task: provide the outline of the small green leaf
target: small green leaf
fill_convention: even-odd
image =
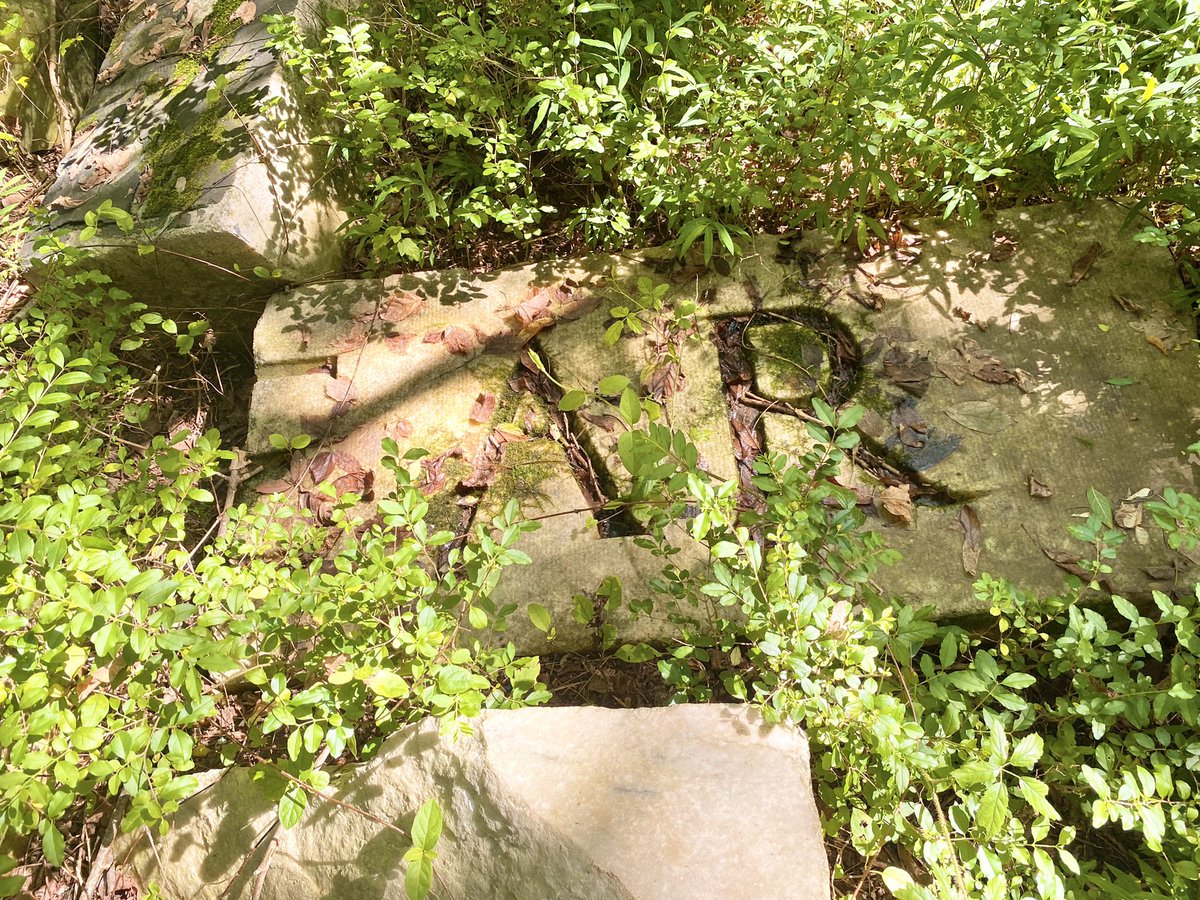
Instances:
[[[597,393],[607,396],[616,396],[622,393],[630,384],[630,379],[622,375],[615,375],[604,378],[600,381],[597,387]]]
[[[551,615],[549,610],[546,606],[536,603],[531,603],[528,608],[528,614],[531,621],[535,628],[544,633],[549,633],[551,626]]]
[[[45,831],[42,836],[42,846],[45,859],[55,866],[61,866],[65,858],[65,838],[53,823],[47,823]]]
[[[991,840],[997,836],[1008,818],[1009,796],[1006,788],[1002,782],[997,781],[988,788],[981,799],[976,815],[976,820],[986,839]]]
[[[278,803],[278,816],[280,823],[285,830],[293,828],[300,821],[307,806],[308,800],[307,793],[300,785],[290,784]]]
[[[1127,377],[1115,377],[1107,380],[1106,383],[1115,386],[1128,386],[1135,383],[1134,379]]]
[[[621,395],[619,403],[619,409],[622,416],[629,425],[636,425],[641,418],[642,412],[642,407],[639,399],[635,391],[630,388],[626,388]]]
[[[435,800],[430,799],[421,808],[414,819],[411,834],[414,846],[419,848],[427,853],[435,848],[441,835],[443,824],[443,817],[439,806]]]
[[[566,412],[574,411],[580,408],[588,402],[589,395],[583,391],[575,389],[566,392],[560,400],[558,404],[560,410]]]

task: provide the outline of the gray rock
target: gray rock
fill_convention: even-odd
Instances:
[[[1193,488],[1196,473],[1180,451],[1195,439],[1200,412],[1194,397],[1199,359],[1189,322],[1174,315],[1166,299],[1178,285],[1171,256],[1160,248],[1134,242],[1124,209],[1101,202],[1080,208],[1058,205],[1007,210],[975,228],[918,222],[922,242],[862,263],[818,235],[797,243],[761,235],[731,274],[679,269],[659,251],[505,270],[482,276],[456,271],[300,289],[272,299],[255,335],[259,377],[252,410],[251,451],[266,452],[270,434],[312,433],[314,421],[373,467],[380,438],[398,416],[411,426],[400,446],[424,446],[435,454],[458,448],[469,463],[495,426],[554,445],[544,404],[523,405],[505,384],[517,367],[517,350],[536,336],[537,350],[564,387],[590,390],[607,375],[621,374],[644,387],[663,357],[652,333],[603,343],[611,305],[628,304],[638,276],[673,280],[674,296],[699,299],[696,337],[679,344],[680,375],[663,404],[664,418],[698,445],[703,463],[717,478],[737,477],[714,331],[725,317],[748,317],[743,347],[757,404],[748,414],[761,427],[767,450],[798,457],[812,445],[803,421],[787,409],[805,409],[812,393],[869,408],[860,427],[868,451],[838,476],[863,498],[870,520],[906,558],[878,576],[884,591],[912,604],[935,603],[944,615],[983,613],[991,602],[974,596],[959,519],[968,504],[980,524],[977,569],[1042,593],[1060,590],[1071,553],[1084,554],[1065,534],[1094,488],[1126,508],[1118,519],[1127,537],[1111,587],[1134,596],[1161,585],[1147,574],[1177,562],[1141,506],[1165,487]],[[593,647],[605,626],[617,627],[621,640],[665,640],[673,628],[663,615],[580,625],[571,618],[575,595],[592,593],[608,575],[622,579],[626,598],[646,598],[660,564],[630,538],[601,538],[590,522],[589,505],[560,449],[556,459],[508,459],[479,504],[494,516],[512,496],[545,527],[526,541],[535,566],[508,572],[497,597],[519,607],[508,634],[524,652]],[[610,405],[597,400],[569,421],[600,480],[618,494],[629,482],[614,447],[623,427]],[[580,286],[546,307],[556,326],[522,324],[516,310],[569,277]],[[882,492],[899,479],[911,488],[917,503],[910,523],[881,514]],[[522,612],[533,601],[554,610],[557,645],[531,627]],[[331,420],[330,376],[354,380],[357,400]],[[484,392],[500,398],[492,422],[472,421],[470,410]],[[449,328],[467,340],[456,352],[437,337]],[[704,566],[703,550],[689,545],[685,566]],[[1080,258],[1096,243],[1105,247],[1083,272]],[[308,371],[332,357],[332,373]]]
[[[138,227],[128,236],[106,221],[88,244],[95,252],[95,264],[142,301],[169,308],[192,306],[213,313],[234,299],[271,293],[280,283],[340,271],[341,253],[335,230],[347,216],[332,179],[325,176],[320,151],[311,144],[311,118],[300,91],[267,45],[263,14],[293,14],[307,31],[317,28],[325,0],[259,0],[253,11],[229,0],[194,0],[186,4],[162,3],[138,6],[128,14],[103,63],[96,91],[70,152],[64,157],[45,201],[52,215],[42,234],[62,229],[78,231],[86,215],[106,202],[133,215]],[[266,268],[274,277],[256,277],[255,267]]]
[[[473,734],[454,741],[439,737],[433,721],[411,727],[393,736],[371,762],[337,771],[327,792],[339,805],[313,798],[303,821],[291,831],[277,831],[268,866],[261,860],[271,843],[273,808],[246,770],[230,770],[181,807],[169,834],[151,843],[139,834],[119,838],[114,849],[144,884],[156,880],[168,898],[250,897],[258,868],[262,865],[261,900],[403,898],[405,838],[375,819],[408,831],[416,810],[431,797],[441,806],[446,823],[435,863],[435,895],[444,900],[567,898],[717,898],[756,900],[829,897],[829,872],[811,786],[808,746],[803,733],[787,726],[767,727],[746,706],[710,705],[644,709],[557,708],[486,712]]]

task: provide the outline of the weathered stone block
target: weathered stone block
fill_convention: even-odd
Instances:
[[[107,201],[133,215],[138,227],[128,236],[106,222],[88,244],[96,255],[96,265],[142,301],[165,307],[191,306],[209,313],[243,297],[268,294],[283,280],[298,280],[341,270],[341,251],[334,230],[347,218],[332,177],[326,177],[320,150],[311,143],[311,120],[302,95],[267,44],[268,33],[261,17],[269,13],[293,15],[309,30],[317,28],[327,0],[264,0],[248,4],[223,0],[191,0],[187,3],[139,4],[129,12],[103,63],[96,91],[71,151],[64,157],[45,201],[52,214],[45,230],[78,229],[86,214]],[[257,266],[273,274],[265,279],[253,274]]]
[[[436,895],[444,900],[555,898],[559,900],[619,900],[712,897],[762,900],[829,897],[829,872],[811,786],[808,744],[802,731],[784,726],[767,726],[747,707],[712,705],[643,709],[559,708],[485,712],[473,735],[454,742],[438,736],[436,723],[428,721],[395,734],[370,763],[338,770],[328,791],[340,804],[313,798],[301,824],[270,839],[275,811],[246,769],[231,769],[182,807],[169,834],[150,843],[140,833],[117,840],[116,857],[126,858],[142,884],[157,880],[166,897],[291,899],[304,897],[403,898],[405,837],[380,821],[407,833],[416,810],[429,798],[438,801],[446,821],[435,864]],[[272,854],[255,889],[263,852],[274,843]]]

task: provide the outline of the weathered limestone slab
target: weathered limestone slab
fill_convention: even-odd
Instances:
[[[554,898],[568,900],[714,897],[762,900],[829,897],[829,873],[810,781],[809,751],[803,732],[784,726],[768,727],[746,707],[715,705],[642,709],[559,708],[485,712],[473,735],[454,742],[438,737],[436,724],[430,721],[395,734],[371,762],[338,771],[328,792],[347,807],[312,798],[307,815],[293,830],[280,833],[258,894],[262,900],[293,900],[300,897],[403,898],[405,838],[353,809],[408,831],[416,810],[431,797],[441,805],[445,823],[435,866],[436,895],[443,900]],[[249,898],[261,854],[271,842],[257,839],[271,828],[274,808],[245,770],[234,769],[182,806],[170,833],[150,847],[145,839],[122,838],[115,848],[143,884],[156,880],[168,898]]]
[[[268,36],[262,17],[268,14],[294,15],[305,29],[314,29],[329,0],[259,0],[249,5],[232,0],[191,0],[187,3],[134,4],[105,58],[87,114],[45,200],[52,214],[46,229],[79,228],[86,214],[106,201],[132,214],[138,225],[134,234],[124,235],[108,221],[88,243],[98,255],[97,264],[119,285],[150,304],[219,310],[229,299],[270,293],[283,280],[298,280],[341,270],[341,251],[334,231],[346,217],[332,178],[325,175],[319,150],[310,143],[309,119],[300,92],[266,44]],[[257,266],[273,274],[265,279],[253,275]]]
[[[24,150],[41,151],[72,143],[74,129],[93,90],[98,57],[99,27],[99,0],[68,0],[57,5],[49,0],[14,0],[1,14],[5,19],[14,14],[21,16],[23,24],[5,40],[16,51],[0,58],[0,117],[5,127],[17,136]],[[27,58],[19,49],[23,41],[32,41],[31,57]]]
[[[1058,591],[1067,566],[1087,550],[1068,541],[1065,528],[1086,511],[1089,487],[1126,507],[1117,518],[1128,539],[1110,587],[1133,595],[1159,585],[1150,575],[1176,560],[1140,506],[1168,486],[1194,489],[1197,475],[1181,454],[1200,426],[1197,353],[1191,324],[1174,316],[1165,299],[1178,286],[1172,261],[1163,250],[1130,241],[1124,211],[1112,204],[1011,209],[974,228],[930,223],[866,262],[821,237],[759,237],[729,274],[678,265],[659,252],[585,260],[574,268],[524,267],[477,277],[458,271],[305,289],[273,299],[255,337],[261,379],[253,405],[251,450],[265,451],[270,433],[311,432],[313,403],[328,417],[339,401],[330,384],[350,378],[358,394],[330,428],[329,437],[375,443],[397,409],[416,420],[462,422],[426,448],[464,447],[463,461],[503,430],[498,472],[525,472],[528,478],[497,478],[478,503],[495,514],[511,496],[546,526],[528,540],[535,566],[511,573],[500,597],[522,606],[534,600],[555,609],[558,647],[577,650],[617,621],[574,623],[572,597],[593,591],[606,576],[620,576],[627,596],[644,597],[659,563],[629,538],[600,538],[590,524],[590,503],[561,454],[549,463],[540,449],[529,466],[509,465],[521,442],[565,444],[588,458],[600,482],[619,494],[629,482],[614,448],[624,427],[609,404],[597,400],[569,417],[574,436],[564,436],[542,400],[522,406],[511,383],[518,349],[530,340],[562,388],[589,390],[616,373],[662,401],[665,421],[689,434],[716,477],[738,477],[725,381],[739,378],[753,404],[739,412],[760,432],[766,450],[799,457],[811,444],[802,418],[816,395],[836,406],[861,402],[864,449],[838,476],[906,560],[879,576],[882,588],[908,602],[936,604],[946,615],[980,611],[969,568],[1005,577],[1034,592]],[[631,283],[648,274],[673,297],[698,299],[696,330],[665,349],[662,322],[606,346],[611,307],[629,303]],[[621,623],[621,640],[663,639],[670,624],[652,619]],[[545,639],[518,615],[511,636],[526,650],[546,650]],[[964,522],[978,522],[978,560],[964,552]],[[912,512],[896,515],[897,493],[914,501]],[[490,416],[469,412],[491,394]],[[713,340],[723,327],[738,346]],[[663,359],[679,365],[664,381]],[[705,563],[698,549],[685,565]]]
[[[983,530],[979,571],[1008,578],[1030,590],[1050,592],[1061,586],[1064,573],[1043,552],[1083,553],[1064,533],[1073,516],[1087,511],[1087,490],[1094,487],[1118,504],[1130,496],[1125,523],[1141,519],[1140,502],[1170,486],[1195,490],[1197,473],[1181,452],[1200,430],[1199,364],[1193,323],[1173,315],[1166,298],[1179,287],[1173,262],[1165,250],[1130,240],[1142,224],[1113,203],[1096,203],[1075,210],[1065,204],[1002,211],[977,227],[924,228],[919,260],[904,265],[887,253],[868,266],[882,310],[870,311],[851,297],[858,268],[830,307],[876,355],[868,359],[864,381],[878,390],[858,395],[884,413],[885,433],[876,437],[898,462],[909,464],[924,483],[945,489],[952,505],[938,509],[918,508],[912,528],[889,527],[887,538],[907,559],[883,576],[886,587],[914,601],[936,602],[945,613],[978,611],[962,561],[963,535],[955,524],[964,501],[976,511]],[[1144,593],[1151,583],[1144,569],[1164,564],[1170,556],[1147,514],[1142,528],[1126,527],[1127,539],[1111,587],[1129,593]],[[911,375],[910,360],[929,367],[930,377],[906,390],[896,384]],[[924,435],[904,430],[914,417],[928,428]],[[1030,477],[1051,490],[1051,496],[1035,496]],[[950,443],[957,448],[938,460]],[[903,412],[890,407],[899,398]]]

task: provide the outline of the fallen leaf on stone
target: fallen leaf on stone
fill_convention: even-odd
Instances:
[[[1133,503],[1142,502],[1150,498],[1151,492],[1149,488],[1143,488],[1126,497],[1124,501],[1126,503]]]
[[[992,234],[993,246],[988,255],[990,261],[1003,261],[1013,256],[1018,246],[1016,236],[1002,231],[997,231]]]
[[[1143,307],[1137,304],[1120,294],[1113,292],[1112,295],[1113,300],[1124,310],[1139,318],[1143,316],[1145,311]]]
[[[903,444],[911,449],[921,449],[925,447],[927,442],[925,430],[919,430],[906,426],[901,428],[898,434],[899,439]]]
[[[495,411],[497,403],[497,398],[493,393],[485,391],[479,394],[472,407],[469,413],[469,420],[476,423],[484,423],[490,420]]]
[[[243,25],[250,24],[254,19],[257,13],[257,8],[254,0],[244,0],[234,11],[229,17],[229,21],[240,21]]]
[[[413,432],[413,428],[411,424],[407,419],[399,418],[384,424],[384,436],[399,441],[406,439],[411,436]]]
[[[907,487],[900,485],[886,487],[879,495],[879,500],[883,510],[905,525],[910,525],[913,520],[913,509],[912,500]]]
[[[444,470],[445,462],[449,459],[463,456],[461,448],[452,448],[435,457],[426,457],[422,462],[423,477],[419,485],[420,489],[425,496],[429,496],[443,489],[447,482],[447,476]]]
[[[982,536],[980,520],[975,510],[970,505],[965,505],[960,509],[956,522],[957,527],[963,532],[964,536],[962,551],[962,564],[965,572],[974,578],[978,573],[978,567],[982,546]]]
[[[945,408],[944,413],[958,424],[975,431],[987,434],[994,434],[1004,430],[1013,424],[1013,419],[994,405],[986,401],[966,401]]]
[[[551,297],[549,290],[544,289],[537,292],[527,300],[512,308],[512,314],[520,323],[523,327],[527,328],[544,323],[549,324],[554,318],[550,311]]]
[[[353,493],[365,499],[370,499],[373,485],[374,472],[361,470],[353,472],[349,472],[339,477],[332,482],[335,493],[339,498],[344,494]]]
[[[279,478],[275,479],[270,479],[260,482],[255,489],[257,493],[265,495],[287,493],[295,487],[294,483],[285,479]]]
[[[318,453],[314,458],[308,468],[308,473],[314,483],[319,484],[325,481],[332,473],[336,464],[336,458],[333,452],[329,451]]]
[[[1133,529],[1135,543],[1141,546],[1145,546],[1149,541],[1149,534],[1145,528],[1140,525],[1136,525]]]
[[[154,171],[152,166],[147,165],[143,169],[139,176],[138,184],[136,189],[134,198],[135,202],[140,204],[145,200],[149,193],[152,183]]]
[[[77,208],[85,203],[87,199],[81,198],[75,198],[67,196],[61,196],[48,204],[49,208],[54,209],[63,209],[67,210]]]
[[[1154,347],[1165,355],[1169,355],[1171,351],[1163,340],[1155,335],[1147,334],[1144,336],[1147,343]]]
[[[624,423],[622,419],[612,415],[592,413],[582,409],[576,414],[582,419],[598,427],[611,434],[624,430]]]
[[[1036,388],[1037,384],[1033,377],[1026,371],[1018,368],[1010,370],[1018,389],[1023,393],[1032,393]]]
[[[957,350],[950,350],[940,355],[936,363],[937,370],[956,385],[961,386],[969,375],[963,356]]]
[[[383,321],[395,324],[403,321],[419,313],[424,309],[426,302],[423,298],[409,291],[394,291],[383,300],[378,317]]]
[[[928,386],[929,379],[932,375],[932,365],[926,357],[893,347],[883,358],[883,368],[885,376],[895,385],[916,396],[923,396]]]
[[[968,369],[973,377],[982,381],[995,384],[1004,384],[1016,381],[1016,377],[1005,365],[1002,361],[994,357],[978,357],[968,361]]]
[[[1031,473],[1027,476],[1028,482],[1029,496],[1039,498],[1046,498],[1051,497],[1053,493],[1051,488],[1047,484],[1040,480]]]
[[[1072,287],[1086,278],[1092,266],[1103,252],[1103,246],[1098,242],[1094,241],[1087,249],[1083,255],[1077,259],[1073,265],[1071,274],[1066,283]]]
[[[1090,574],[1079,565],[1079,559],[1078,554],[1041,547],[1043,554],[1061,569],[1086,581],[1090,580]]]
[[[1117,526],[1123,529],[1129,530],[1141,525],[1142,519],[1142,505],[1125,503],[1119,506],[1114,513],[1114,521]]]
[[[365,347],[368,337],[361,325],[355,323],[345,335],[332,342],[331,347],[338,354],[354,352]]]
[[[327,397],[338,402],[352,402],[357,399],[357,392],[352,382],[348,379],[343,377],[339,377],[327,383],[324,390]]]
[[[412,342],[417,336],[411,333],[401,333],[399,334],[385,336],[383,340],[384,345],[392,352],[403,353],[407,351]]]
[[[137,146],[128,146],[94,154],[89,163],[91,170],[89,174],[77,183],[77,187],[82,191],[87,192],[92,190],[96,187],[110,182],[127,167],[137,152]]]
[[[446,328],[426,333],[423,338],[423,343],[438,344],[444,344],[449,352],[459,355],[467,354],[473,349],[477,342],[476,335],[464,328],[456,326],[447,326]]]
[[[677,360],[668,358],[661,360],[650,366],[643,376],[643,383],[650,397],[659,401],[667,399],[676,394],[683,385],[686,378]]]

